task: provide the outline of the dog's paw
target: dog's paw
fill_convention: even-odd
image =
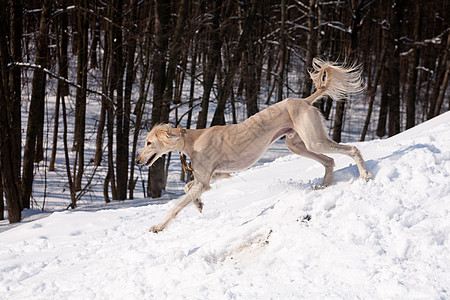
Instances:
[[[194,201],[194,205],[196,206],[200,213],[202,213],[202,210],[204,205],[202,201],[197,199]]]
[[[318,185],[312,185],[311,188],[313,190],[321,190],[326,188],[327,186],[320,184],[316,184]]]
[[[370,180],[372,178],[372,174],[369,171],[365,170],[361,175],[360,173],[360,178],[364,179],[366,182]]]
[[[156,226],[152,226],[149,230],[149,231],[157,234],[164,229],[164,228],[159,225],[154,225]]]

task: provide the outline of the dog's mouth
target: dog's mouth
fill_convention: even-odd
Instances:
[[[151,165],[154,158],[156,157],[156,153],[154,154],[147,160],[146,165],[149,166]]]

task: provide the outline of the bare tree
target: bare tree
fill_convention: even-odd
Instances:
[[[283,99],[283,91],[285,76],[287,50],[286,31],[286,20],[287,14],[286,1],[282,0],[281,3],[280,29],[280,43],[278,51],[279,67],[277,81],[277,102],[282,101]],[[312,2],[315,0],[311,0]]]
[[[12,133],[14,136],[14,146],[13,150],[15,170],[18,173],[14,175],[20,180],[21,156],[20,157],[21,149],[21,93],[22,89],[21,84],[21,71],[19,66],[12,66],[10,73],[10,98],[13,106],[12,123]],[[22,0],[10,0],[10,43],[10,56],[12,57],[13,61],[17,63],[22,61],[22,39],[23,27],[22,23],[23,13],[23,7]]]
[[[125,115],[124,102],[124,57],[123,36],[121,27],[123,26],[123,17],[122,13],[123,9],[123,0],[114,0],[112,8],[113,10],[113,19],[112,17],[113,25],[111,28],[112,34],[111,63],[110,74],[110,96],[112,100],[115,100],[116,134],[116,159],[115,163],[116,169],[116,177],[111,180],[116,180],[115,186],[117,194],[115,200],[122,200],[126,199],[127,185],[128,149],[127,151],[128,144],[123,144],[129,137],[125,137],[124,126],[127,120],[124,120]],[[112,156],[113,152],[109,152],[108,155]]]
[[[164,112],[168,112],[169,110],[163,107],[171,103],[164,103],[164,93],[166,85],[166,62],[165,57],[168,50],[168,26],[170,18],[170,8],[169,4],[162,1],[156,0],[155,5],[154,41],[156,47],[153,58],[153,70],[154,74],[153,79],[153,105],[151,122],[152,126],[159,123],[168,121],[168,115],[164,115]],[[161,196],[162,192],[165,188],[165,155],[156,161],[149,169],[149,181],[148,194],[153,198],[157,198]]]
[[[121,151],[123,162],[123,164],[118,172],[118,197],[125,200],[127,191],[128,172],[129,150],[130,117],[131,115],[131,105],[132,89],[135,78],[135,64],[136,42],[137,24],[136,26],[137,16],[137,0],[132,0],[129,7],[130,13],[126,23],[128,28],[125,38],[127,42],[126,53],[126,68],[125,83],[124,100],[122,122],[123,122],[122,129],[122,137],[121,144],[123,148]]]
[[[13,128],[13,117],[14,111],[13,104],[10,97],[10,88],[8,64],[9,54],[6,36],[2,34],[0,37],[0,169],[1,191],[2,196],[0,197],[2,213],[3,216],[3,193],[5,194],[6,202],[8,209],[8,218],[10,223],[21,221],[21,199],[20,184],[13,151],[15,148],[15,137]],[[6,32],[6,11],[0,10],[0,32]]]
[[[62,105],[63,123],[63,137],[64,151],[65,159],[66,171],[70,193],[71,203],[69,206],[73,209],[76,208],[76,193],[74,184],[70,168],[70,163],[68,146],[67,133],[68,129],[67,122],[67,116],[65,102],[64,97],[62,97],[61,100]]]
[[[58,27],[59,31],[57,29],[56,36],[56,43],[58,67],[58,73],[61,78],[68,78],[68,59],[67,55],[68,47],[68,17],[67,12],[62,12],[60,16],[60,23]],[[54,118],[54,124],[53,137],[52,150],[50,162],[49,167],[49,171],[54,171],[55,167],[55,163],[56,157],[58,136],[59,122],[59,114],[61,97],[62,98],[69,95],[69,88],[68,84],[64,80],[58,80],[57,89]],[[65,1],[62,1],[61,5],[65,5]],[[66,9],[63,6],[62,10]]]
[[[76,91],[76,104],[75,119],[74,142],[73,150],[75,151],[76,158],[74,161],[74,185],[76,190],[81,190],[84,167],[85,130],[86,126],[86,104],[88,60],[88,18],[87,11],[88,5],[87,0],[83,0],[78,3],[76,14],[77,18],[77,84],[79,87]]]
[[[258,34],[262,31],[258,28],[264,23],[255,21],[254,22],[258,27],[255,28],[260,30],[254,30],[249,33],[249,37],[246,50],[244,52],[244,59],[243,72],[245,84],[247,116],[249,117],[255,114],[259,111],[258,106],[258,98],[260,83],[260,76],[261,74],[258,69],[258,61],[262,55],[257,42],[258,38]],[[258,11],[257,15],[261,13]],[[256,15],[255,18],[259,18]]]
[[[45,101],[46,74],[42,68],[46,68],[48,60],[48,36],[49,26],[52,8],[52,1],[48,0],[43,1],[38,37],[37,40],[36,64],[41,67],[34,70],[32,85],[32,93],[28,117],[27,134],[24,152],[23,163],[23,170],[21,192],[22,190],[23,204],[23,208],[30,208],[30,199],[32,191],[33,179],[33,164],[35,159],[36,147],[36,142],[39,128],[42,128],[43,124],[43,120],[42,120],[44,109]]]
[[[414,7],[415,14],[414,19],[416,20],[414,26],[413,40],[413,44],[411,50],[411,54],[409,58],[409,69],[408,86],[406,104],[406,130],[415,126],[416,110],[416,99],[417,83],[419,60],[419,48],[418,44],[420,40],[420,28],[422,25],[421,4],[422,0],[417,0]]]
[[[316,39],[317,37],[317,33],[315,29],[315,13],[316,0],[309,0],[307,23],[308,28],[306,44],[306,52],[305,63],[303,83],[303,90],[302,97],[307,97],[311,94],[312,86],[312,82],[309,75],[308,68],[311,68],[313,59],[316,55],[317,49],[317,43]]]
[[[108,77],[110,64],[110,34],[107,29],[108,29],[110,25],[108,22],[105,26],[104,35],[103,60],[102,58],[102,75],[101,79],[102,99],[98,125],[97,124],[96,141],[96,148],[94,160],[94,166],[100,166],[102,160],[103,152],[103,140],[104,130],[106,122],[106,115],[109,98],[108,100],[106,96],[108,94],[109,86],[109,81]],[[106,22],[102,22],[103,24]]]
[[[139,89],[139,97],[135,107],[134,113],[136,116],[133,139],[130,168],[129,189],[129,198],[133,200],[135,186],[137,179],[134,178],[135,162],[138,141],[139,139],[139,134],[141,129],[143,116],[145,111],[145,105],[151,80],[149,80],[150,74],[151,40],[151,23],[153,11],[153,6],[151,6],[149,10],[148,17],[146,21],[144,42],[141,51],[142,62],[139,64],[142,66],[141,71],[141,75]]]
[[[388,101],[389,105],[388,120],[388,132],[390,137],[400,132],[400,58],[400,42],[403,7],[403,1],[395,1],[391,17],[391,28],[388,33],[389,39],[388,48],[387,50],[389,54],[386,66],[387,73],[390,77],[388,84]]]

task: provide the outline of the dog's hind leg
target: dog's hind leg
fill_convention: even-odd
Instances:
[[[303,114],[301,119],[294,123],[295,128],[300,137],[304,142],[307,149],[315,153],[338,153],[346,155],[354,159],[357,165],[361,177],[367,181],[371,178],[371,173],[366,168],[365,163],[359,150],[355,146],[341,145],[330,139],[324,127],[322,116],[319,113],[314,107],[309,107],[307,112]]]
[[[370,172],[366,168],[365,163],[359,150],[355,146],[341,145],[329,139],[325,142],[314,143],[310,146],[311,150],[320,152],[325,153],[338,153],[346,155],[354,159],[357,165],[359,171],[360,177],[368,181],[372,176]]]
[[[317,161],[322,164],[325,168],[325,172],[323,180],[321,186],[324,187],[328,186],[332,183],[333,179],[334,159],[325,155],[312,152],[307,149],[305,144],[297,133],[293,132],[286,136],[286,145],[290,151],[298,155],[306,157]]]

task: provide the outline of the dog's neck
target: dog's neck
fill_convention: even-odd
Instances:
[[[188,130],[190,129],[184,129],[181,131],[180,129],[180,137],[178,141],[177,142],[175,150],[182,152],[190,158],[192,159],[191,155],[193,152],[193,144],[196,138],[202,133],[195,129]]]
[[[182,151],[184,150],[185,146],[185,138],[184,136],[186,132],[182,127],[181,125],[178,125],[178,129],[180,130],[180,136],[178,140],[176,145],[175,146],[175,150]]]
[[[176,145],[175,146],[175,150],[179,151],[183,151],[184,149],[184,136],[181,136],[178,141]]]

